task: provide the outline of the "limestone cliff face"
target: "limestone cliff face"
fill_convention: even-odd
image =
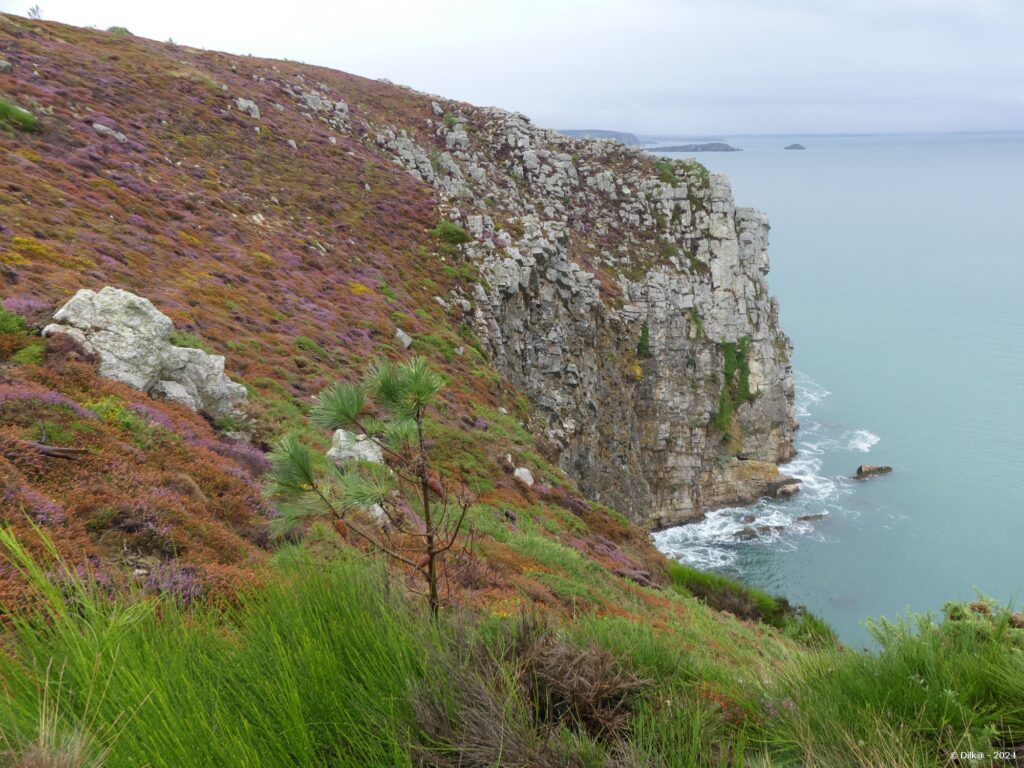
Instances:
[[[450,218],[465,225],[474,240],[462,248],[481,276],[472,293],[455,297],[500,368],[533,402],[537,430],[548,440],[562,467],[576,479],[582,491],[653,527],[694,519],[708,509],[790,489],[775,464],[792,456],[793,398],[789,341],[778,325],[778,306],[766,288],[768,221],[762,212],[735,207],[727,180],[693,162],[656,162],[648,154],[612,142],[577,140],[533,127],[523,115],[434,102],[431,127],[448,150],[431,152],[400,131],[381,129],[376,140],[413,174],[434,186]]]

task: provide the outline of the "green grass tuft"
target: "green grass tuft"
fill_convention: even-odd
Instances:
[[[430,231],[432,235],[440,240],[444,243],[455,246],[469,242],[472,238],[463,227],[447,219],[443,219]]]
[[[29,132],[36,132],[41,128],[38,119],[31,113],[5,99],[0,98],[0,126],[11,126]]]
[[[208,353],[211,351],[199,336],[191,332],[174,330],[171,334],[169,339],[172,344],[179,347],[199,349]]]
[[[656,169],[658,172],[659,180],[664,183],[668,183],[674,186],[679,183],[679,179],[675,172],[674,163],[670,160],[664,159],[656,162]]]

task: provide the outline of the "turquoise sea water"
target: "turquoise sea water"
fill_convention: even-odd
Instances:
[[[941,609],[945,600],[974,598],[977,590],[1003,601],[1024,598],[1024,133],[956,135],[725,137],[743,153],[699,153],[700,162],[731,177],[736,203],[765,210],[771,221],[769,285],[780,301],[782,325],[793,341],[799,412],[798,457],[787,470],[805,480],[802,494],[788,502],[762,502],[752,510],[721,510],[703,522],[658,533],[656,541],[665,552],[685,562],[735,575],[821,613],[851,645],[870,644],[862,619]],[[744,543],[733,536],[752,512],[760,525],[784,525],[786,530]],[[861,463],[890,464],[895,472],[863,483],[847,479]],[[807,151],[783,151],[793,141],[805,144]],[[799,522],[797,517],[827,513],[823,520]]]

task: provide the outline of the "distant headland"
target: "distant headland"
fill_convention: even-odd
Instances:
[[[635,134],[628,133],[609,130],[589,129],[567,129],[557,131],[572,138],[593,139],[611,139],[627,146],[636,146],[641,143]]]
[[[681,145],[657,147],[649,148],[649,151],[657,153],[670,152],[733,152],[742,150],[723,142],[709,142],[707,143],[697,143]]]

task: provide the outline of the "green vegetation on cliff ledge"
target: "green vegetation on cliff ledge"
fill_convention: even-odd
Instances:
[[[743,337],[736,342],[722,341],[719,346],[723,357],[723,386],[720,394],[718,411],[715,420],[715,426],[724,434],[730,431],[734,413],[742,403],[752,401],[754,397],[750,390],[749,381],[750,370],[748,357],[750,344],[750,337]]]
[[[470,241],[472,239],[468,233],[459,225],[449,220],[442,220],[430,231],[434,236],[443,242],[452,245],[460,245]]]
[[[648,322],[645,320],[642,325],[641,332],[637,348],[637,355],[642,358],[650,357],[650,335]]]
[[[658,172],[659,180],[674,186],[679,183],[679,179],[676,174],[674,164],[671,160],[663,159],[656,162],[655,166]]]

